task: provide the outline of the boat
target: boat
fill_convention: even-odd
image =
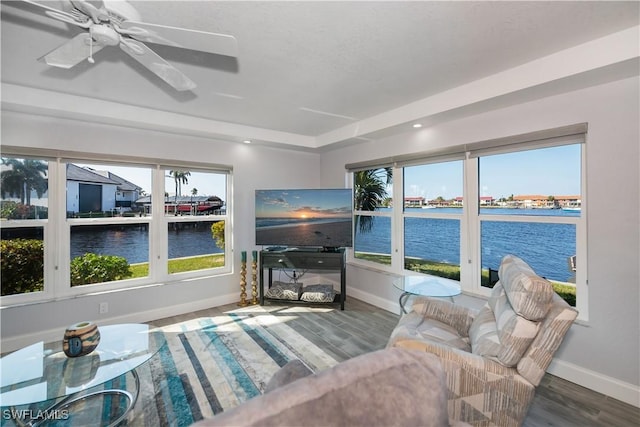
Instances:
[[[426,205],[422,206],[422,209],[435,209],[438,207],[431,205]]]
[[[563,211],[574,212],[580,212],[581,210],[581,206],[580,202],[574,202],[576,201],[572,202],[571,202],[564,206],[562,208]]]

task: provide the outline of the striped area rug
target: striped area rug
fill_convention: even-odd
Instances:
[[[247,400],[262,393],[267,382],[277,370],[291,360],[300,359],[315,372],[337,364],[336,360],[286,324],[288,313],[272,314],[259,305],[235,310],[210,317],[202,317],[183,322],[156,328],[154,332],[156,339],[161,333],[167,342],[155,356],[137,370],[142,385],[137,404],[125,424],[131,426],[184,426],[234,407]],[[131,374],[118,380],[132,383]],[[109,412],[115,409],[105,407],[104,411]]]
[[[171,426],[186,426],[234,407],[251,398],[262,394],[266,384],[276,371],[290,360],[299,359],[315,372],[334,366],[337,361],[288,325],[287,320],[299,315],[295,309],[275,309],[274,313],[261,306],[252,306],[224,312],[214,309],[206,311],[213,314],[167,325],[167,320],[158,321],[164,326],[152,326],[150,340],[167,340],[154,356],[136,369],[140,383],[140,392],[134,408],[120,426]],[[59,420],[49,420],[46,426],[82,427],[107,426],[122,415],[127,406],[127,398],[114,395],[101,396],[80,400],[69,407],[69,416]],[[109,389],[136,391],[133,374],[129,373],[86,392]],[[42,412],[54,402],[49,401],[17,408],[35,414]],[[7,408],[2,408],[0,427],[12,427],[17,424]]]

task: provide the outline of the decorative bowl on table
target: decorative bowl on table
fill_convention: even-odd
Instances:
[[[87,355],[96,349],[100,341],[100,333],[96,324],[89,321],[83,321],[70,326],[66,329],[63,340],[63,351],[67,357],[77,357]]]

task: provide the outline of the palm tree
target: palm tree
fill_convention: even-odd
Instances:
[[[387,168],[359,171],[354,174],[354,206],[356,210],[367,211],[374,211],[383,204],[387,195],[387,187],[392,181],[392,171],[390,167]],[[374,216],[360,216],[356,216],[356,222],[361,232],[367,232],[372,229]]]
[[[38,160],[3,158],[1,162],[11,168],[3,171],[0,176],[1,192],[3,199],[7,194],[20,197],[21,204],[31,205],[31,191],[36,191],[37,197],[41,198],[43,194],[47,191],[47,184],[46,175],[48,168],[46,163]]]
[[[188,184],[188,176],[190,176],[190,172],[182,170],[170,170],[169,175],[173,177],[175,182],[175,202],[179,193],[181,196],[181,184]]]

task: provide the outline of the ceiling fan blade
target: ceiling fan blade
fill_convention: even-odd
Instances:
[[[236,38],[230,35],[206,32],[154,24],[132,21],[125,21],[121,24],[119,32],[127,35],[140,41],[160,44],[216,54],[237,57],[237,43]]]
[[[87,33],[80,33],[69,41],[40,58],[44,60],[48,65],[56,67],[68,69],[87,59],[100,50],[105,46],[94,41],[90,44],[91,36]]]
[[[71,13],[47,6],[46,4],[40,3],[30,0],[23,0],[20,2],[8,2],[5,4],[17,5],[15,6],[22,4],[27,5],[32,12],[42,13],[47,16],[64,22],[86,28],[90,25],[89,18],[79,13]]]
[[[109,21],[109,15],[102,1],[98,1],[80,0],[70,0],[71,4],[77,9],[92,19],[93,22],[97,24],[103,21]]]
[[[179,91],[187,91],[195,88],[196,84],[180,71],[166,61],[141,42],[130,40],[124,40],[120,44],[121,49],[171,86]]]

